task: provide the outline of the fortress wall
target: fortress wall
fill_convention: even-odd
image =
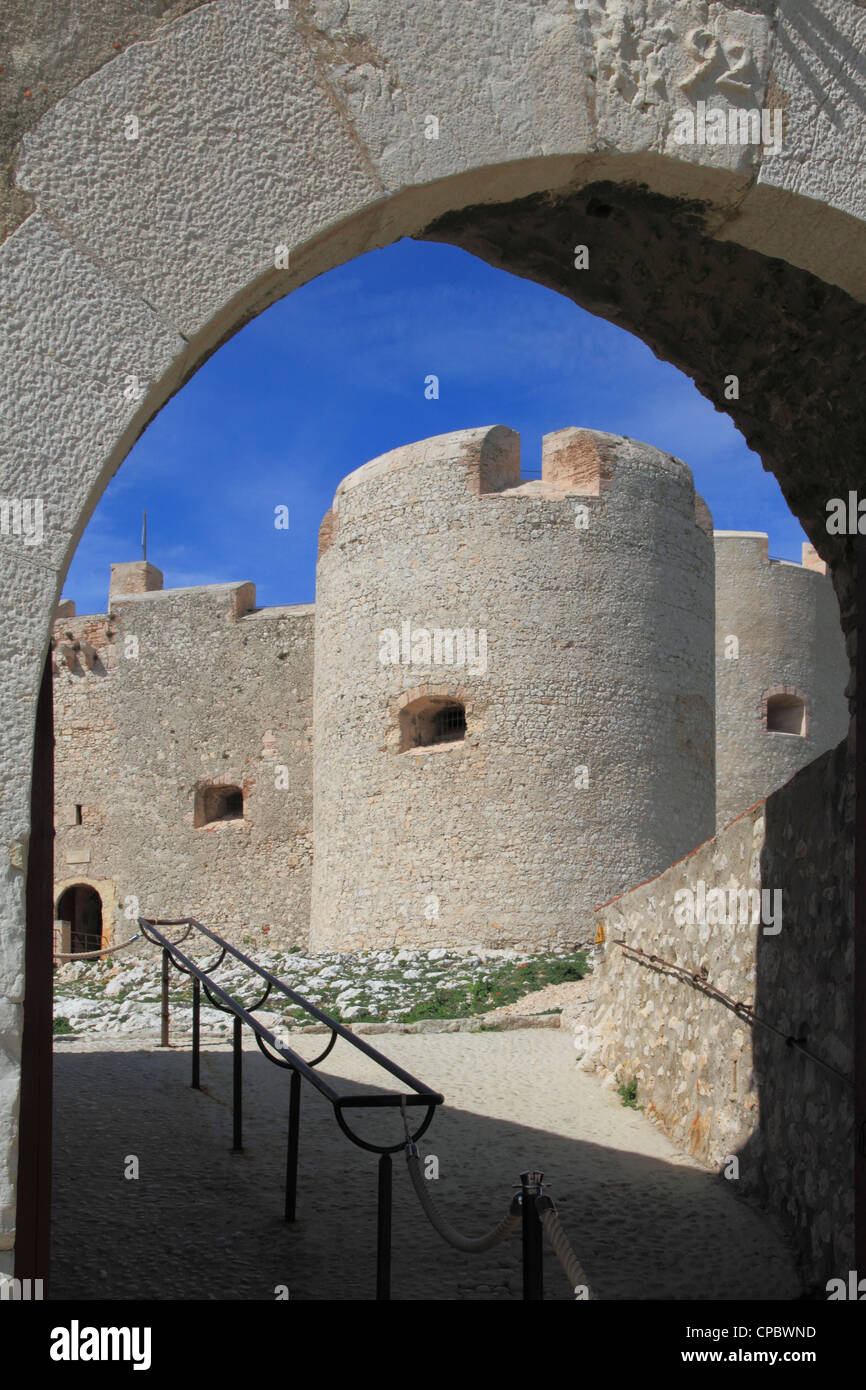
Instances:
[[[131,926],[119,932],[117,919],[123,916],[114,881],[116,825],[111,803],[113,785],[128,756],[118,736],[116,684],[111,678],[115,666],[114,627],[107,614],[74,616],[74,610],[54,622],[55,827],[54,884],[55,919],[58,901],[65,889],[77,883],[88,883],[97,890],[102,901],[103,944],[130,934]],[[67,936],[55,943],[63,950],[71,949]],[[76,825],[76,804],[81,806],[82,824]],[[58,614],[68,606],[59,605]]]
[[[111,614],[61,619],[55,626],[55,715],[58,739],[56,877],[59,883],[112,881],[116,940],[126,939],[136,928],[125,914],[132,896],[149,916],[197,915],[234,938],[287,946],[307,942],[312,846],[311,765],[312,728],[312,606],[254,611],[254,585],[242,584],[130,594],[114,592]],[[236,785],[244,789],[244,818],[194,827],[195,788],[208,782]],[[285,787],[276,785],[278,765],[288,768]],[[67,651],[82,639],[95,653]],[[73,825],[75,804],[83,806],[82,825]]]
[[[853,1071],[853,846],[843,831],[852,796],[844,742],[801,770],[791,781],[718,832],[679,863],[598,910],[605,934],[604,957],[596,972],[596,1010],[581,1067],[607,1073],[612,1083],[637,1080],[637,1101],[676,1143],[725,1176],[781,1219],[798,1254],[804,1282],[821,1290],[830,1277],[845,1277],[853,1262],[853,1091],[842,1078],[785,1044],[791,1036],[844,1078]],[[712,888],[780,891],[781,915],[767,899],[774,922],[742,920],[738,909],[715,915],[708,905],[701,920],[682,920],[690,900],[677,896],[687,890],[697,911],[699,884],[703,883],[705,904]],[[731,999],[753,1005],[756,1016],[780,1031],[750,1025],[724,1004],[660,964],[637,960],[615,944],[620,940],[705,978]]]
[[[541,947],[586,941],[594,934],[592,908],[625,885],[664,867],[712,831],[714,797],[712,544],[696,521],[696,500],[689,468],[652,448],[610,435],[571,429],[546,437],[542,482],[519,484],[519,438],[503,426],[445,435],[394,451],[358,469],[341,484],[323,528],[317,577],[314,771],[315,839],[311,937],[313,949],[347,949],[393,943]],[[400,752],[400,706],[425,696],[461,698],[466,704],[467,737],[456,744]],[[382,662],[383,633],[421,630],[467,630],[486,637],[486,661],[437,664],[421,639],[394,664]]]
[[[716,532],[716,624],[717,826],[721,826],[783,784],[799,770],[846,736],[849,719],[845,690],[849,672],[837,601],[831,580],[816,567],[812,547],[804,547],[804,565],[768,559],[768,537],[762,533]],[[765,692],[785,690],[800,692],[806,701],[806,736],[765,729]],[[726,657],[726,640],[733,635],[738,639],[737,657]]]
[[[633,959],[616,943],[620,941],[696,973],[705,971],[709,981],[734,1000],[755,1000],[755,927],[736,921],[711,925],[674,918],[680,891],[695,893],[699,881],[709,889],[749,889],[761,887],[760,856],[765,829],[763,803],[751,809],[664,872],[599,908],[597,916],[604,934],[604,956],[596,971],[596,1011],[588,1051],[581,1061],[583,1069],[605,1071],[624,1081],[637,1080],[637,1101],[681,1147],[702,1161],[717,1167],[744,1144],[757,1123],[757,1088],[753,1070],[751,1029],[732,1011],[660,966]]]

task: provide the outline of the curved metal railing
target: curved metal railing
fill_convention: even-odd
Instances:
[[[255,961],[194,918],[158,919],[137,918],[141,934],[162,951],[161,1046],[169,1046],[169,979],[172,966],[193,980],[192,1088],[200,1090],[201,991],[214,1008],[233,1017],[233,1152],[243,1152],[243,1025],[251,1028],[261,1053],[272,1063],[291,1072],[285,1190],[285,1221],[296,1220],[301,1078],[307,1081],[331,1103],[339,1128],[356,1146],[378,1155],[377,1300],[390,1299],[392,1175],[391,1153],[405,1151],[412,1183],[430,1222],[445,1241],[466,1252],[481,1252],[506,1239],[522,1218],[524,1299],[542,1299],[541,1232],[546,1230],[565,1271],[574,1284],[580,1268],[561,1227],[552,1225],[556,1210],[542,1188],[540,1172],[521,1173],[521,1191],[512,1201],[507,1215],[488,1235],[473,1239],[464,1237],[442,1217],[424,1189],[415,1142],[426,1132],[444,1097],[406,1071]],[[314,1070],[329,1055],[340,1037],[408,1089],[364,1094],[342,1093]],[[331,1031],[325,1049],[311,1061],[303,1058],[280,1036],[254,1016],[275,991]],[[400,1110],[404,1134],[395,1144],[376,1144],[356,1134],[347,1120],[347,1110],[386,1107]],[[253,1003],[242,1005],[211,977],[229,954],[262,981],[265,986]],[[201,966],[180,948],[195,931],[217,946],[216,960]],[[407,1107],[422,1107],[426,1113],[413,1133],[409,1128]],[[173,942],[161,931],[165,927],[184,927],[182,935]]]
[[[395,1108],[405,1114],[405,1107],[424,1107],[425,1113],[410,1139],[413,1143],[425,1133],[444,1097],[406,1071],[202,923],[193,918],[157,919],[137,918],[142,935],[162,950],[162,996],[161,1045],[169,1046],[169,973],[172,966],[193,980],[192,1088],[200,1090],[200,1014],[202,989],[212,1007],[233,1016],[233,1152],[242,1152],[243,1061],[242,1032],[244,1024],[252,1030],[261,1053],[271,1062],[291,1072],[286,1169],[285,1221],[296,1220],[298,1156],[300,1113],[300,1082],[303,1078],[331,1103],[339,1127],[354,1145],[379,1155],[378,1194],[377,1299],[390,1297],[390,1248],[392,1172],[390,1155],[406,1148],[406,1137],[393,1144],[375,1144],[354,1132],[345,1113],[354,1109]],[[408,1089],[367,1094],[342,1093],[314,1070],[330,1053],[340,1037]],[[275,991],[332,1031],[327,1047],[312,1061],[304,1059],[287,1044],[286,1040],[253,1016]],[[228,954],[266,983],[263,991],[253,1004],[243,1006],[212,978]],[[199,965],[179,947],[195,931],[216,945],[218,957],[206,967]],[[176,941],[170,941],[162,927],[185,927],[184,934]]]

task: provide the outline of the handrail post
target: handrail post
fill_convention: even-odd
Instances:
[[[391,1296],[391,1247],[392,1203],[392,1164],[390,1154],[384,1153],[379,1157],[378,1173],[377,1248],[377,1263],[376,1296],[377,1301],[389,1301]]]
[[[161,1017],[161,1047],[169,1047],[169,951],[164,949],[162,955]]]
[[[287,1147],[285,1205],[284,1216],[285,1222],[294,1222],[296,1218],[296,1206],[299,1136],[300,1074],[293,1068],[291,1075]]]
[[[243,1151],[242,1136],[242,1024],[240,1017],[235,1017],[233,1027],[233,1142],[232,1153],[239,1153]]]
[[[543,1301],[543,1232],[536,1205],[537,1198],[543,1194],[542,1182],[543,1172],[531,1170],[520,1174],[521,1186],[523,1288],[523,1301]]]
[[[201,986],[199,978],[194,976],[193,983],[192,1048],[192,1078],[191,1085],[193,1089],[200,1089],[200,1000]]]

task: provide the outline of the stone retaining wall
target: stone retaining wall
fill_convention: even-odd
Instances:
[[[805,1283],[819,1288],[853,1264],[853,1091],[842,1078],[852,1076],[853,1016],[852,963],[853,851],[843,831],[852,793],[844,743],[812,762],[776,793],[749,810],[664,873],[600,908],[597,916],[605,935],[604,956],[597,970],[597,1007],[582,1067],[637,1086],[637,1100],[675,1142],[708,1166],[718,1168],[781,1218],[796,1249]],[[767,890],[765,920],[741,921],[740,905],[712,899],[711,889]],[[731,998],[752,1005],[757,1016],[780,1031],[753,1026],[699,986],[701,977]],[[696,975],[694,983],[663,964],[639,960],[617,944],[619,940]],[[785,1044],[793,1036],[825,1066]],[[702,920],[688,921],[690,903]]]

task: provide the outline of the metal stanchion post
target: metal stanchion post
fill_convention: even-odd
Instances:
[[[543,1172],[538,1171],[526,1171],[521,1174],[523,1284],[523,1301],[543,1301],[543,1231],[536,1206],[536,1199],[542,1195]]]
[[[392,1189],[392,1163],[390,1154],[385,1153],[380,1156],[378,1168],[377,1278],[376,1301],[390,1301]]]
[[[297,1174],[298,1166],[300,1091],[300,1074],[292,1069],[291,1078],[287,1149],[285,1205],[284,1218],[286,1222],[294,1222],[296,1217]]]
[[[242,1138],[242,1067],[243,1063],[242,1040],[242,1020],[235,1016],[233,1028],[233,1142],[232,1153],[239,1153],[243,1151]]]
[[[169,1047],[169,952],[164,949],[162,955],[162,982],[161,1005],[161,1047]]]
[[[195,1089],[200,1089],[200,999],[201,987],[199,979],[195,977],[193,981],[192,1057],[192,1077],[191,1086]]]

